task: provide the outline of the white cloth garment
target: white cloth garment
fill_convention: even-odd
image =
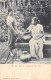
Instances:
[[[32,38],[29,42],[30,49],[30,53],[32,57],[36,57],[43,58],[43,37],[39,38],[39,36],[41,33],[42,32],[43,32],[43,26],[39,24],[35,25],[30,25],[28,29],[30,32],[31,30],[32,35]],[[44,33],[42,33],[42,34],[43,34]]]

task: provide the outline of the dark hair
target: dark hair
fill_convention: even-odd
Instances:
[[[39,21],[38,17],[33,17],[32,19],[38,23],[40,23],[40,19]]]
[[[34,22],[35,21],[38,21],[38,17],[33,17]]]
[[[8,13],[12,11],[12,9],[8,9]]]

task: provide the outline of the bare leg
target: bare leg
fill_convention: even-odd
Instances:
[[[13,56],[14,56],[13,51],[12,53],[12,49],[9,49],[10,55]]]

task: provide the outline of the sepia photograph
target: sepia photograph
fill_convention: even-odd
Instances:
[[[30,63],[37,64],[51,64],[51,0],[0,0],[0,64],[15,64],[19,63],[21,64],[28,63],[32,64]]]

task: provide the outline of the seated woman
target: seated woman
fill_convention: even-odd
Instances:
[[[37,59],[42,58],[43,58],[43,35],[44,37],[43,26],[42,25],[38,23],[38,18],[37,17],[33,17],[32,19],[32,23],[31,24],[28,28],[29,31],[31,32],[32,38],[29,42],[30,50],[31,57],[35,58],[39,58]]]

